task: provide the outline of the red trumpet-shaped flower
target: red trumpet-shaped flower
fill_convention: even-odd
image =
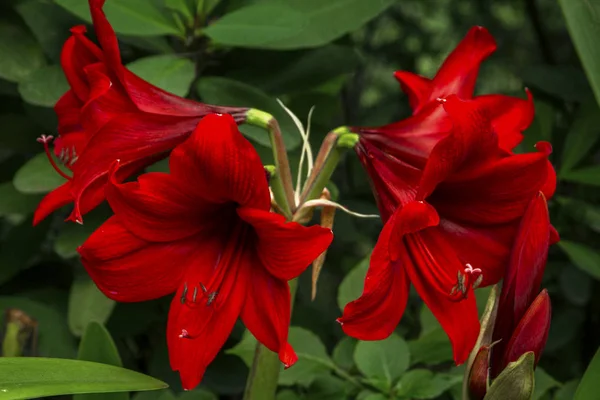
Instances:
[[[331,231],[320,226],[304,227],[296,223],[286,223],[283,217],[270,211],[270,196],[266,175],[256,151],[239,132],[233,118],[228,115],[210,115],[201,120],[191,137],[172,151],[170,158],[170,173],[150,173],[140,176],[137,182],[118,184],[114,172],[107,188],[107,199],[115,214],[94,233],[79,249],[83,264],[101,291],[114,300],[126,302],[144,301],[176,292],[172,301],[167,330],[167,338],[172,369],[180,371],[184,388],[191,389],[199,383],[206,368],[224,344],[238,317],[261,343],[278,354],[281,361],[288,366],[295,362],[296,356],[287,339],[290,316],[290,295],[287,281],[296,277],[320,254],[327,248],[332,239]]]
[[[545,197],[540,193],[532,199],[522,220],[512,249],[508,266],[506,270],[494,325],[492,346],[485,346],[478,350],[478,355],[474,361],[469,378],[469,389],[472,400],[480,400],[485,396],[490,376],[495,377],[511,362],[518,360],[525,353],[534,352],[536,365],[539,360],[548,336],[551,318],[551,305],[547,290],[540,291],[541,282],[546,263],[549,245],[559,239],[552,234]],[[483,373],[472,373],[479,370]]]
[[[475,27],[445,62],[433,80],[402,72],[396,74],[408,95],[414,112],[411,118],[386,126],[369,128],[359,127],[351,128],[361,136],[356,151],[369,176],[382,218],[385,224],[373,253],[362,296],[347,305],[339,321],[347,334],[363,340],[382,340],[393,331],[400,320],[407,302],[411,282],[450,337],[456,363],[464,363],[477,337],[480,328],[472,288],[494,284],[502,278],[517,227],[530,199],[541,189],[549,196],[554,192],[555,174],[547,159],[551,149],[548,143],[538,143],[538,152],[520,155],[511,153],[534,116],[531,95],[527,101],[502,95],[479,96],[471,99],[480,62],[495,49],[494,40],[484,28]]]
[[[122,65],[117,38],[102,9],[105,0],[89,0],[94,26],[101,48],[86,38],[84,25],[71,28],[72,35],[65,43],[61,56],[61,64],[71,89],[61,97],[54,107],[59,121],[58,130],[59,136],[54,144],[55,154],[72,173],[72,178],[63,173],[68,181],[50,193],[42,200],[34,216],[34,225],[53,211],[69,203],[74,203],[74,209],[69,219],[82,222],[82,215],[94,208],[104,199],[104,190],[110,165],[117,158],[121,160],[121,166],[116,177],[124,178],[163,157],[175,146],[185,140],[194,129],[200,118],[210,113],[230,113],[240,122],[243,118],[245,109],[207,105],[182,98],[164,91],[138,77]]]

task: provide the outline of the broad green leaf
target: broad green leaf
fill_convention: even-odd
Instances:
[[[440,326],[414,340],[410,341],[409,345],[411,357],[411,365],[422,363],[429,365],[436,365],[453,359],[451,344],[445,332]]]
[[[55,309],[48,305],[22,297],[2,296],[0,299],[0,313],[9,308],[15,308],[23,311],[38,322],[38,355],[42,357],[59,357],[69,358],[75,356],[75,344],[74,339],[68,329],[65,317]],[[0,379],[1,383],[5,379]]]
[[[554,395],[553,400],[573,400],[576,391],[579,384],[579,379],[575,379],[565,383],[565,384],[556,391]]]
[[[288,340],[298,355],[298,360],[293,367],[281,372],[279,378],[279,384],[284,386],[295,385],[308,386],[319,376],[333,368],[333,362],[328,355],[325,347],[317,335],[305,329],[298,327],[291,327],[289,331],[289,336]]]
[[[197,90],[204,102],[217,105],[230,106],[250,107],[259,109],[267,112],[273,115],[279,123],[281,128],[284,141],[288,150],[296,148],[301,142],[301,136],[291,118],[275,100],[260,90],[244,83],[225,78],[217,77],[206,77],[199,80],[197,86]],[[248,125],[243,125],[239,128],[244,134],[260,144],[269,147],[271,146],[268,133],[264,129]],[[304,119],[300,116],[300,120]]]
[[[141,392],[136,394],[133,398],[133,400],[218,400],[216,395],[206,390],[202,389],[196,389],[182,393],[178,395],[174,394],[171,390],[167,389],[168,390],[163,390],[148,392]]]
[[[37,0],[26,0],[18,3],[15,7],[15,9],[23,19],[33,34],[44,51],[45,54],[56,62],[60,62],[60,54],[64,43],[70,35],[69,28],[77,24],[77,19],[71,14],[51,1]]]
[[[85,393],[123,392],[161,389],[167,387],[165,383],[137,372],[113,366],[85,361],[61,359],[21,357],[23,358],[0,358],[0,400],[24,399],[68,394]]]
[[[13,82],[20,82],[36,70],[42,67],[45,63],[45,59],[42,51],[38,44],[29,32],[19,25],[4,20],[0,20],[0,78]]]
[[[285,390],[280,391],[277,393],[276,400],[301,400],[304,398],[294,391],[289,389],[285,389]]]
[[[22,114],[9,113],[11,114],[0,114],[0,126],[3,132],[0,136],[0,146],[5,149],[9,149],[16,152],[25,153],[35,153],[43,148],[41,144],[35,140],[43,131],[29,118]]]
[[[574,397],[573,400],[593,400],[598,398],[598,380],[600,376],[600,349],[599,349],[588,366],[580,382]]]
[[[364,285],[364,282],[369,265],[370,259],[370,254],[362,260],[345,276],[338,289],[338,293],[337,300],[339,308],[343,311],[346,304],[359,298],[362,293]]]
[[[354,388],[350,383],[334,376],[325,374],[320,374],[312,383],[308,389],[307,394],[307,398],[311,400],[347,400],[350,393]]]
[[[233,347],[224,351],[227,354],[236,355],[241,358],[244,363],[250,368],[252,366],[253,358],[255,353],[257,341],[248,329],[247,329],[242,337],[242,340]]]
[[[575,170],[566,171],[560,175],[562,179],[568,181],[593,186],[600,186],[600,166],[595,166],[587,167]]]
[[[600,6],[597,2],[584,0],[572,1],[574,0],[559,0],[567,25],[568,29],[585,71],[594,92],[597,101],[600,105],[600,49],[597,42],[600,38],[600,24],[598,19],[600,14]]]
[[[376,16],[392,4],[394,0],[374,0],[366,2],[362,0],[276,0],[259,2],[242,8],[225,15],[219,20],[205,29],[205,33],[216,42],[223,45],[282,50],[321,46],[357,29]]]
[[[138,59],[127,65],[127,68],[142,78],[155,85],[167,91],[182,97],[186,96],[195,77],[195,66],[191,60],[174,55],[157,55]]]
[[[462,376],[453,374],[435,374],[431,371],[423,369],[416,369],[409,371],[403,375],[395,388],[395,394],[401,398],[416,399],[432,399],[436,398],[456,384],[462,382]]]
[[[588,100],[593,96],[586,78],[583,72],[579,68],[571,66],[560,66],[538,65],[529,67],[521,74],[525,83],[541,90],[550,95],[563,100],[575,102],[584,102]]]
[[[424,302],[421,306],[419,315],[419,319],[421,327],[420,337],[421,337],[436,329],[439,329],[441,326],[433,314]]]
[[[561,385],[560,382],[556,381],[552,376],[545,372],[545,370],[538,366],[535,370],[535,385],[532,400],[541,400],[548,391]]]
[[[66,179],[61,176],[54,170],[49,162],[45,153],[39,153],[24,164],[16,173],[13,180],[14,186],[19,192],[27,194],[35,194],[46,193],[65,183]]]
[[[41,199],[41,196],[24,194],[16,190],[12,182],[8,181],[0,184],[0,217],[6,217],[14,223],[19,223],[23,221],[23,219],[32,213]]]
[[[106,2],[104,9],[106,16],[116,32],[122,34],[144,36],[151,36],[168,34],[177,35],[182,35],[183,33],[167,12],[160,5],[161,2],[156,0],[111,0]],[[87,1],[75,0],[53,0],[58,4],[67,10],[88,22],[92,22]]]
[[[69,90],[69,85],[61,68],[59,65],[50,65],[38,69],[19,82],[18,90],[21,96],[26,102],[34,105],[46,107],[53,107],[60,97]]]
[[[69,297],[68,318],[69,327],[72,333],[78,336],[82,335],[87,325],[92,322],[97,322],[103,324],[107,321],[110,316],[115,305],[114,301],[108,298],[99,290],[95,284],[87,274],[81,274],[77,276],[72,285]]]
[[[6,231],[4,232],[3,239],[0,243],[0,284],[6,282],[23,270],[31,266],[36,259],[46,239],[50,221],[45,221],[35,227],[32,226],[32,218],[27,218],[23,219],[23,215],[13,215],[7,218],[17,225],[6,227]],[[1,199],[1,203],[6,199]],[[24,204],[28,202],[24,200]]]
[[[565,240],[561,240],[558,244],[560,248],[564,251],[575,266],[586,272],[600,281],[600,254],[593,249],[583,244],[578,243]]]
[[[360,341],[357,345],[354,354],[354,359],[358,369],[364,376],[374,379],[384,380],[387,388],[391,388],[393,382],[407,370],[410,363],[410,352],[407,343],[394,332],[391,336],[384,340],[378,341]]]
[[[561,176],[572,169],[580,163],[594,146],[600,138],[600,109],[595,101],[589,101],[581,106],[568,133],[564,144],[561,162],[561,168],[560,172]]]
[[[346,370],[349,370],[355,365],[354,360],[354,352],[357,344],[357,340],[348,336],[341,339],[337,344],[334,349],[332,354],[334,363],[338,366]]]
[[[504,400],[508,399],[515,400],[530,400],[534,389],[534,356],[533,352],[527,352],[520,357],[517,361],[509,363],[508,365],[493,382],[486,394],[483,400]]]
[[[91,361],[114,366],[122,367],[122,361],[115,344],[110,334],[103,325],[96,322],[91,322],[86,328],[79,347],[78,360]],[[120,393],[86,394],[78,394],[73,397],[73,400],[129,400],[129,394],[120,392]]]
[[[189,7],[193,4],[186,0],[164,0],[165,7],[169,9],[177,12],[187,20],[190,21],[194,18],[195,10]]]

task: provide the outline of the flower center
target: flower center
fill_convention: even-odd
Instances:
[[[72,178],[64,172],[58,166],[55,162],[53,158],[49,148],[49,143],[55,138],[51,135],[41,135],[36,141],[43,144],[46,155],[50,163],[56,172],[60,175],[66,179],[70,181]],[[61,161],[65,164],[72,165],[76,160],[77,158],[74,147],[70,155],[68,151],[63,148],[59,157]]]
[[[473,268],[471,264],[467,263],[464,271],[457,271],[457,282],[455,286],[453,286],[450,292],[450,299],[453,301],[460,301],[466,298],[468,293],[470,289],[476,289],[481,283],[483,279],[483,274],[481,268]]]

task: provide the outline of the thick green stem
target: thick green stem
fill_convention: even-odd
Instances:
[[[277,353],[271,351],[260,343],[257,343],[253,363],[248,376],[243,400],[274,400],[276,396],[276,392],[278,384],[278,379],[281,368],[281,364]],[[297,288],[297,278],[289,282],[290,290],[290,300],[292,311]]]
[[[272,165],[264,166],[269,175],[269,185],[271,189],[277,206],[276,211],[284,215],[288,221],[292,219],[292,212],[286,200],[285,202],[285,189],[282,180],[281,180],[276,167]]]
[[[276,174],[281,183],[281,193],[274,193],[274,195],[280,195],[280,198],[275,198],[278,205],[283,209],[289,209],[292,213],[295,209],[295,203],[292,176],[289,164],[287,153],[278,122],[272,115],[260,110],[254,109],[249,109],[246,113],[246,118],[245,122],[251,125],[258,126],[268,130],[276,168]]]

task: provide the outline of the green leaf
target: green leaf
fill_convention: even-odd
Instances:
[[[600,166],[593,166],[574,170],[566,171],[560,175],[562,179],[568,181],[593,186],[600,186]]]
[[[199,80],[197,86],[198,93],[204,101],[211,104],[227,106],[253,107],[272,114],[279,122],[286,148],[289,150],[296,148],[301,142],[301,136],[291,118],[275,100],[260,90],[244,83],[220,77],[206,77]],[[240,126],[241,132],[255,141],[260,144],[271,148],[271,146],[268,134],[265,130],[254,126],[246,125]]]
[[[364,283],[370,260],[370,253],[354,267],[344,278],[339,286],[337,300],[339,308],[343,311],[346,304],[359,298],[363,291]]]
[[[519,146],[521,150],[520,152],[530,152],[534,151],[534,145],[539,141],[552,141],[552,133],[556,118],[556,110],[553,104],[537,99],[535,101],[535,116],[531,125],[524,134],[523,140]]]
[[[600,110],[596,102],[591,101],[582,105],[578,111],[574,121],[566,137],[563,149],[562,160],[560,173],[561,177],[565,173],[573,169],[589,152],[594,146],[600,138]]]
[[[286,389],[285,390],[279,391],[277,394],[276,400],[302,400],[303,398],[297,393],[292,390]]]
[[[92,321],[86,328],[79,347],[78,360],[91,361],[114,366],[121,367],[122,363],[121,359],[115,344],[110,334],[103,325]],[[130,396],[126,393],[105,393],[103,394],[79,394],[74,396],[72,400],[128,400]]]
[[[191,60],[174,55],[159,55],[141,58],[127,65],[127,68],[142,78],[162,89],[182,97],[185,97],[188,93],[195,76],[195,68],[194,64]]]
[[[45,59],[41,49],[31,34],[22,27],[18,25],[4,20],[0,20],[0,59],[0,78],[13,82],[18,82],[26,78],[29,74],[42,67],[45,63]]]
[[[154,0],[111,0],[106,2],[104,9],[105,13],[115,32],[128,35],[151,36],[169,34],[182,36],[184,33],[178,27],[174,20],[168,17],[169,14],[160,6],[160,1]],[[58,4],[67,10],[88,22],[92,22],[87,1],[75,0],[53,0]]]
[[[423,369],[417,369],[409,371],[403,375],[395,388],[396,395],[402,398],[417,399],[435,399],[451,387],[458,383],[462,382],[462,376],[451,374],[435,374],[431,371]]]
[[[205,33],[216,42],[225,45],[269,49],[292,49],[321,46],[359,28],[395,2],[391,0],[374,0],[367,2],[360,0],[276,0],[259,2],[239,9],[225,15],[219,20],[205,29]]]
[[[538,366],[535,371],[535,385],[532,400],[540,400],[546,393],[552,389],[560,386],[561,384],[548,374],[542,368]]]
[[[558,244],[561,249],[565,252],[573,264],[590,275],[599,280],[600,280],[600,254],[591,248],[579,243],[573,242],[566,240],[561,240]]]
[[[284,386],[295,385],[308,386],[319,376],[333,368],[333,362],[328,355],[325,347],[317,335],[310,331],[299,327],[291,327],[289,331],[289,336],[288,341],[292,345],[298,356],[298,361],[293,367],[281,372],[279,378],[279,384]]]
[[[73,282],[69,296],[68,321],[71,332],[80,337],[87,325],[92,322],[97,322],[103,324],[107,321],[110,316],[115,305],[114,301],[106,297],[97,287],[87,274],[80,274]]]
[[[509,363],[499,376],[495,379],[485,395],[484,400],[504,400],[508,399],[515,400],[530,400],[534,389],[534,352],[527,352],[520,357],[517,361]]]
[[[384,380],[387,388],[391,388],[393,382],[407,370],[410,363],[410,355],[409,348],[405,341],[394,332],[391,336],[384,340],[378,341],[359,341],[356,347],[354,355],[354,359],[358,369],[365,377]]]
[[[411,365],[422,363],[429,365],[436,365],[453,359],[452,349],[448,337],[442,328],[438,327],[423,335],[417,339],[409,342],[409,345],[411,357]]]
[[[598,349],[590,364],[588,366],[580,382],[574,397],[573,400],[593,400],[598,398],[598,380],[600,376],[600,349]]]
[[[69,13],[51,1],[37,0],[20,1],[15,7],[15,9],[23,19],[35,37],[47,56],[57,62],[60,62],[60,54],[64,43],[70,35],[69,28],[77,24],[77,19]]]
[[[575,379],[565,383],[565,384],[556,391],[553,400],[573,400],[579,383],[579,379]]]
[[[56,310],[48,305],[37,302],[26,298],[3,296],[0,299],[0,311],[10,308],[15,308],[23,311],[38,322],[38,355],[44,357],[63,357],[68,358],[75,356],[75,344],[74,339],[67,327],[66,320],[64,316]]]
[[[522,77],[525,83],[538,88],[546,93],[562,100],[574,102],[584,102],[590,99],[593,95],[591,91],[587,80],[583,72],[579,68],[571,66],[560,66],[538,65],[529,67],[523,72]]]
[[[322,374],[313,381],[308,390],[307,398],[311,400],[348,400],[350,392],[355,388],[348,382],[341,379],[331,375],[324,375]]]
[[[578,223],[585,224],[591,229],[600,233],[600,209],[586,202],[577,199],[562,197],[557,197],[556,201],[563,207],[560,211],[564,210],[574,218]]]
[[[35,194],[46,193],[65,183],[67,181],[55,171],[49,162],[45,153],[39,153],[24,164],[16,173],[13,180],[14,186],[19,192],[27,194]]]
[[[572,304],[579,306],[585,306],[590,299],[592,294],[593,279],[588,274],[576,268],[563,268],[560,274],[559,284],[563,294]]]
[[[349,370],[354,367],[354,352],[357,344],[357,340],[353,338],[346,336],[341,339],[337,344],[334,349],[332,354],[334,363],[338,366],[346,370]]]
[[[81,393],[96,393],[136,391],[161,389],[167,387],[165,383],[137,372],[113,366],[85,361],[61,359],[39,358],[24,358],[0,358],[0,375],[3,379],[0,383],[0,400],[22,399]]]
[[[22,215],[12,216],[12,222],[18,224],[7,229],[0,244],[0,283],[6,282],[23,270],[31,266],[38,256],[41,248],[46,240],[50,221],[45,221],[34,228],[32,225],[32,218],[23,219]]]
[[[9,219],[14,223],[20,223],[29,215],[34,211],[41,198],[39,195],[30,195],[21,193],[16,190],[12,182],[11,181],[0,184],[0,217],[4,217]]]
[[[246,330],[242,336],[242,340],[233,347],[224,351],[227,354],[236,355],[241,358],[249,369],[252,365],[257,343],[257,341],[254,337],[249,330]]]
[[[596,101],[600,104],[600,49],[597,42],[600,38],[600,25],[598,22],[598,15],[600,15],[600,6],[597,2],[585,1],[559,0],[567,25],[570,34],[592,88],[596,97]]]
[[[53,107],[60,97],[69,90],[69,85],[60,66],[58,65],[50,65],[38,69],[19,82],[18,90],[21,96],[26,102],[34,105],[46,107]]]

